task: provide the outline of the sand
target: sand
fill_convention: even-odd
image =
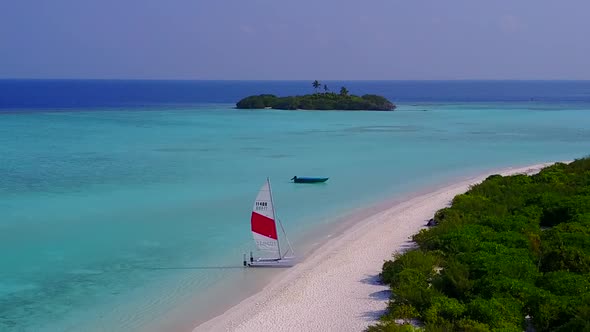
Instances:
[[[509,175],[522,173],[533,174],[551,163],[493,172],[452,184],[429,193],[420,195],[398,203],[357,223],[321,247],[303,261],[280,275],[260,292],[248,298],[219,316],[195,328],[193,332],[208,331],[361,331],[378,320],[385,311],[389,296],[389,286],[380,284],[378,276],[384,261],[392,258],[392,254],[412,247],[411,236],[423,228],[436,211],[449,205],[454,196],[466,192],[471,185],[481,182],[491,174]]]

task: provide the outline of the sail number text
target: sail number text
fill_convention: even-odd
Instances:
[[[255,206],[255,210],[258,211],[264,210],[268,210],[268,202],[262,202],[256,201]]]

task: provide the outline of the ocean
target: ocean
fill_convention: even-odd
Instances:
[[[312,93],[311,81],[184,81],[0,80],[0,271],[0,331],[133,331],[174,325],[187,326],[211,317],[270,278],[266,272],[242,269],[242,254],[252,249],[249,228],[250,209],[257,192],[267,176],[271,179],[277,212],[296,249],[318,241],[347,214],[387,199],[400,199],[421,190],[489,170],[587,156],[590,150],[590,81],[377,81],[325,82],[336,92],[343,84],[354,94],[373,93],[384,95],[399,106],[394,112],[234,110],[235,102],[246,95],[264,93],[284,95]],[[324,185],[302,185],[289,182],[292,176],[330,176]]]

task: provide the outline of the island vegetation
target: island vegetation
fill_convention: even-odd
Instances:
[[[239,101],[236,105],[238,109],[262,109],[266,108],[288,110],[294,110],[298,109],[307,110],[372,110],[387,111],[394,110],[396,106],[384,97],[372,94],[366,94],[361,96],[351,95],[346,87],[341,87],[338,93],[331,92],[326,84],[322,84],[317,80],[312,83],[314,89],[314,93],[300,96],[294,96],[280,97],[270,94],[264,94],[246,97]]]
[[[455,197],[451,206],[438,211],[433,219],[434,226],[415,235],[416,249],[395,255],[395,259],[384,263],[381,275],[383,281],[390,285],[392,293],[387,312],[379,324],[369,327],[369,331],[590,331],[590,159],[586,158],[568,164],[558,163],[544,169],[536,175],[490,176],[482,183],[473,187],[466,193]]]

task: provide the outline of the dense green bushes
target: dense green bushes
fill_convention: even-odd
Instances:
[[[249,96],[239,101],[236,105],[238,109],[257,109],[268,108],[290,110],[300,109],[309,110],[394,110],[396,106],[383,97],[375,95],[366,95],[360,96],[345,94],[339,94],[327,92],[325,93],[317,93],[300,96],[280,97],[266,94],[255,96]]]
[[[413,236],[419,248],[395,256],[395,260],[384,262],[381,278],[390,285],[392,293],[387,313],[379,324],[369,327],[368,331],[412,331],[417,329],[429,331],[523,331],[531,326],[537,331],[590,331],[590,159],[586,158],[567,165],[559,163],[544,169],[538,174],[531,176],[520,175],[505,177],[496,175],[488,177],[484,182],[471,188],[467,193],[455,197],[451,206],[438,211],[434,218],[438,225]],[[401,323],[416,319],[423,323],[423,327],[417,328]]]

